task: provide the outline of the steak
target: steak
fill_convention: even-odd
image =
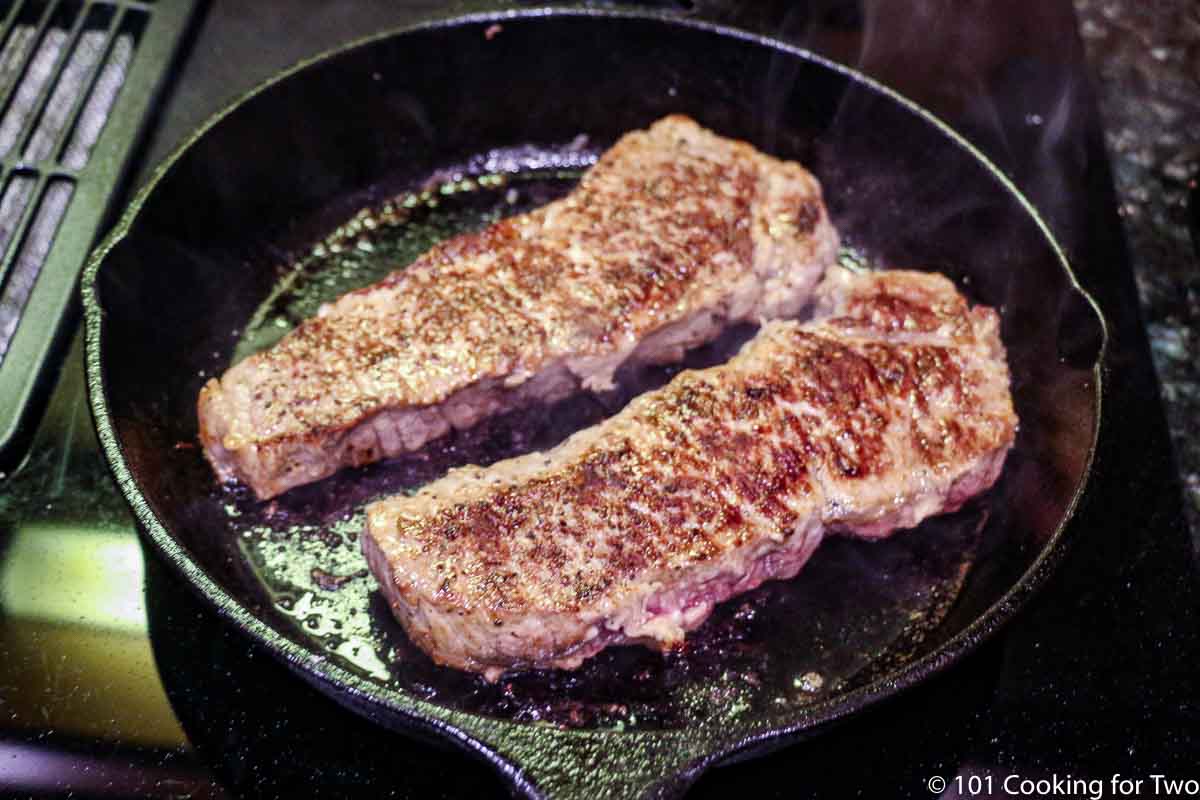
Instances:
[[[747,144],[719,137],[686,118],[674,115],[619,140],[562,200],[437,245],[405,269],[327,305],[268,350],[246,358],[202,389],[198,403],[200,437],[207,457],[221,480],[243,480],[263,499],[332,474],[343,466],[360,465],[416,449],[430,440],[534,400],[552,402],[579,391],[608,389],[621,364],[670,363],[735,323],[790,315],[806,304],[825,267],[835,259],[839,240],[827,217],[817,180],[801,166],[759,153]]]
[[[949,280],[940,275],[898,271],[858,274],[836,267],[819,286],[813,322],[771,321],[724,366],[680,373],[665,387],[638,397],[616,416],[576,434],[552,450],[481,467],[458,468],[413,496],[392,497],[370,505],[361,547],[392,609],[412,640],[441,664],[482,673],[491,681],[510,669],[573,668],[608,645],[635,642],[671,649],[709,616],[715,604],[770,580],[794,577],[827,533],[876,539],[957,507],[995,482],[1017,430],[997,313],[986,307],[971,308]]]

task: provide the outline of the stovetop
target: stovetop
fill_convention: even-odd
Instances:
[[[771,756],[713,770],[698,781],[691,795],[713,797],[752,791],[771,797],[850,795],[891,797],[966,796],[1088,796],[1099,784],[1105,797],[1136,795],[1111,776],[1143,781],[1141,793],[1152,797],[1155,774],[1174,779],[1200,778],[1199,573],[1183,510],[1179,482],[1095,106],[1090,94],[1076,18],[1069,3],[1002,4],[1003,14],[945,3],[915,2],[896,16],[869,2],[863,14],[836,2],[745,4],[699,2],[656,5],[762,27],[871,72],[964,124],[972,138],[1000,162],[1043,210],[1112,326],[1106,425],[1094,481],[1076,521],[1075,546],[1055,578],[1003,633],[946,673],[895,699]],[[489,770],[447,747],[393,735],[347,712],[223,625],[145,549],[97,451],[83,389],[81,344],[74,342],[26,462],[0,484],[0,795],[89,797],[374,796],[503,796],[507,791]],[[208,115],[279,68],[348,40],[447,8],[438,3],[285,1],[242,4],[217,1],[206,10],[142,159],[143,174]],[[1069,120],[1029,119],[1022,106],[1043,103],[1049,90],[1074,105]],[[1076,155],[1052,176],[1029,154],[1050,146]],[[987,64],[976,82],[962,82],[962,63]],[[957,51],[940,49],[937,35],[954,30]]]

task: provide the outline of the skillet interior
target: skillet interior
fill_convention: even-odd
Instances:
[[[1097,413],[1094,363],[1103,330],[1077,292],[1057,252],[1033,217],[988,168],[928,120],[863,82],[819,62],[745,37],[656,19],[599,15],[505,18],[499,35],[486,36],[489,20],[465,21],[378,40],[319,62],[249,98],[191,143],[158,180],[91,271],[100,308],[89,301],[89,359],[94,405],[109,456],[152,539],[212,602],[339,699],[399,728],[453,727],[530,770],[510,773],[518,785],[544,792],[581,791],[589,785],[630,786],[780,731],[794,732],[855,709],[946,664],[1016,609],[1000,598],[1037,582],[1036,563],[1053,549],[1086,473]],[[408,682],[357,673],[352,665],[332,659],[263,590],[260,570],[247,569],[245,523],[262,509],[215,490],[195,447],[195,395],[205,378],[224,369],[255,314],[286,277],[286,267],[350,213],[416,187],[452,164],[482,172],[524,170],[547,161],[577,166],[579,133],[595,148],[672,110],[685,112],[716,130],[810,165],[822,180],[837,224],[851,244],[888,263],[940,269],[955,278],[975,300],[1001,308],[1022,428],[1017,448],[996,491],[964,515],[903,537],[918,563],[945,577],[984,549],[964,581],[950,580],[957,601],[936,609],[939,625],[871,643],[868,659],[814,697],[793,690],[790,703],[753,703],[735,714],[717,712],[740,704],[710,693],[697,710],[670,698],[660,713],[620,718],[620,733],[595,708],[645,698],[645,656],[620,654],[593,670],[583,684],[554,677],[515,705],[477,703],[476,686],[431,670]],[[781,688],[783,676],[808,674],[814,652],[788,645],[786,621],[805,594],[783,591],[782,611],[748,633]],[[833,598],[849,619],[879,606],[882,588],[904,583],[868,565],[867,573],[830,571],[827,584],[802,584],[809,600]],[[344,477],[283,500],[278,510],[326,528],[361,489],[361,476]],[[565,692],[589,708],[591,732],[545,732],[529,725],[530,713]],[[611,740],[620,742],[628,761],[621,774],[599,769],[585,780],[548,777],[575,756]],[[684,665],[680,685],[710,692],[743,663],[721,648]],[[539,757],[550,740],[572,743],[555,764]],[[930,536],[962,547],[959,559],[929,546]],[[518,157],[489,165],[480,159],[498,147]],[[367,476],[384,482],[410,479],[385,469]],[[848,653],[840,633],[827,649],[831,656]],[[781,591],[769,588],[757,601],[769,604]]]

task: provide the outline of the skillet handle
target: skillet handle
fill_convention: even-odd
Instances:
[[[555,728],[532,726],[515,731],[510,729],[487,745],[499,759],[492,758],[516,795],[535,800],[595,800],[598,796],[620,800],[678,800],[728,743],[698,731],[632,732],[614,735],[613,731],[566,731]]]

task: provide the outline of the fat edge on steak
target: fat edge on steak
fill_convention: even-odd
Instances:
[[[668,363],[719,334],[728,324],[787,316],[806,304],[825,267],[835,259],[839,240],[828,219],[817,180],[801,166],[764,155],[747,144],[714,135],[683,116],[671,116],[619,140],[564,199],[435,246],[406,269],[328,304],[271,348],[241,361],[202,389],[197,404],[203,452],[222,481],[242,480],[263,500],[336,471],[411,451],[448,432],[535,400],[552,402],[578,391],[607,389],[622,363]]]
[[[362,548],[392,610],[413,641],[440,663],[497,678],[509,669],[573,667],[610,644],[637,642],[670,649],[709,615],[715,604],[769,580],[793,577],[829,532],[876,539],[957,507],[995,482],[1017,430],[997,313],[986,307],[971,308],[945,276],[899,271],[857,275],[835,267],[818,289],[816,317],[812,322],[771,321],[727,365],[682,373],[664,388],[636,398],[617,416],[576,434],[555,449],[480,467],[459,468],[410,497],[391,497],[369,506]]]

